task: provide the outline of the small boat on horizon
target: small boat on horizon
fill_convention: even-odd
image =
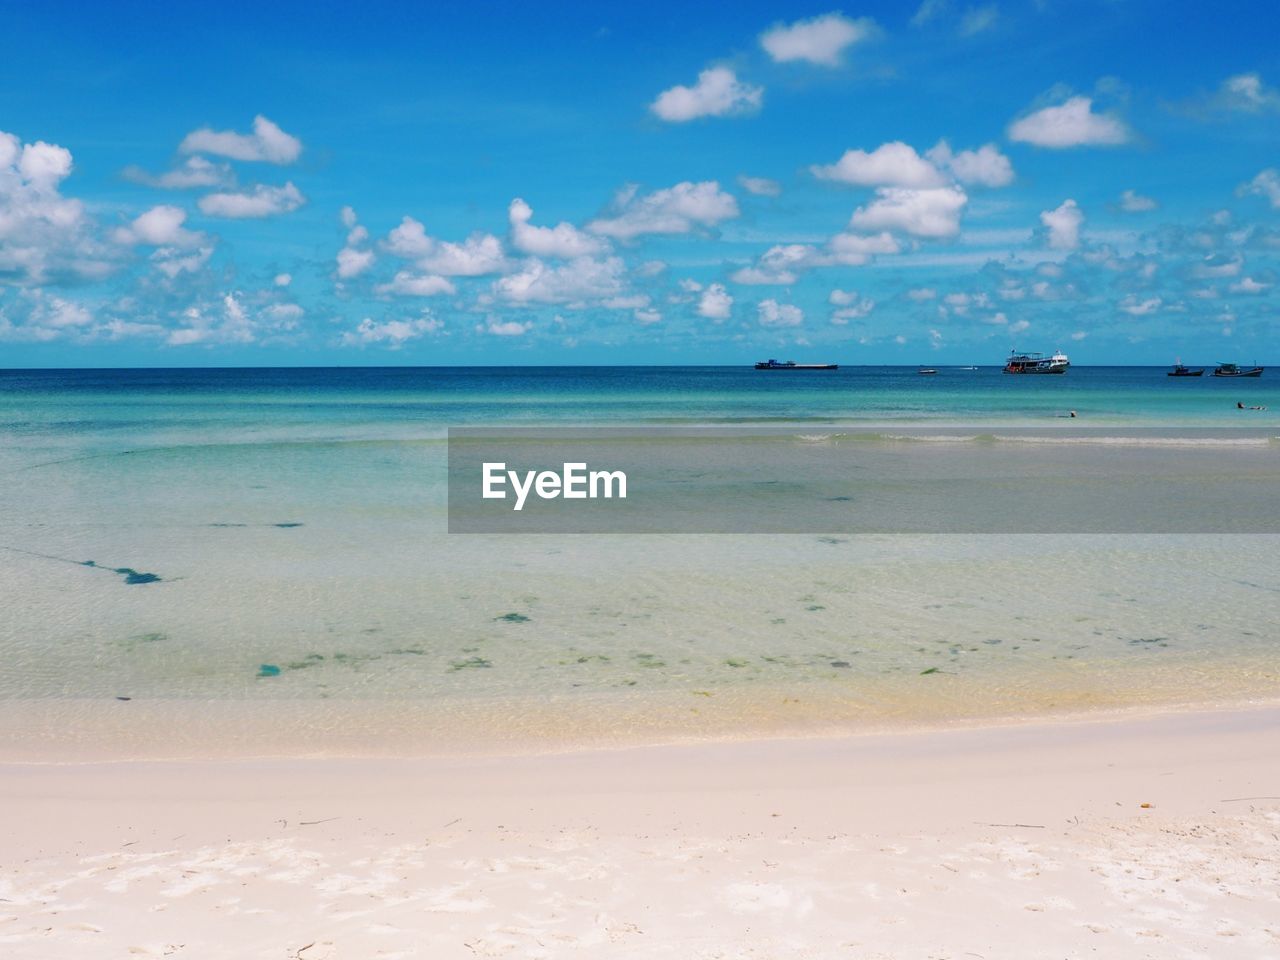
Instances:
[[[1218,377],[1245,378],[1255,378],[1260,377],[1263,372],[1264,368],[1260,366],[1255,366],[1251,368],[1240,368],[1237,364],[1231,363],[1220,363],[1214,370],[1213,376]]]
[[[760,361],[755,364],[755,370],[838,370],[838,364],[798,364],[793,360],[781,361],[771,358],[766,361]]]
[[[923,367],[918,370],[918,375],[936,375],[938,371],[936,368]]]
[[[1200,377],[1205,373],[1204,368],[1191,369],[1184,365],[1178,360],[1175,364],[1174,369],[1166,374],[1170,377]]]
[[[1047,357],[1039,353],[1026,353],[1020,354],[1015,351],[1010,356],[1003,368],[1005,374],[1064,374],[1070,365],[1068,357],[1059,351]]]

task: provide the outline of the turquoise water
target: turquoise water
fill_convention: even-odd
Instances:
[[[1043,430],[1046,439],[1077,423],[1150,430],[1198,444],[1248,437],[1255,469],[1275,470],[1280,396],[1273,381],[1170,380],[1161,369],[1074,369],[1064,377],[1006,377],[993,368],[920,377],[911,369],[871,368],[807,374],[712,368],[551,368],[0,372],[0,591],[7,615],[0,621],[0,749],[71,751],[107,740],[141,753],[198,752],[219,738],[251,752],[395,744],[407,751],[481,742],[583,742],[888,725],[1275,695],[1279,537],[1170,535],[930,536],[447,536],[443,437],[450,426],[497,424],[796,424],[798,437],[812,437],[815,423],[880,428],[967,426]],[[1238,411],[1237,399],[1268,411]]]

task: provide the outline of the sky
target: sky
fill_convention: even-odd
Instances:
[[[1280,8],[1268,3],[1182,3],[1106,0],[817,4],[388,3],[81,3],[0,1],[0,367],[743,363],[767,357],[852,364],[997,363],[1012,350],[1066,351],[1076,364],[1276,362],[1280,318]]]

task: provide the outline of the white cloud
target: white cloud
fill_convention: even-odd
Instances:
[[[297,209],[305,203],[305,198],[292,182],[287,182],[284,186],[278,187],[258,184],[249,191],[211,193],[199,199],[198,206],[206,215],[229,218],[259,218],[286,213]]]
[[[851,233],[836,234],[823,249],[807,244],[776,245],[764,252],[754,265],[739,269],[730,277],[736,283],[752,285],[776,284],[785,285],[794,283],[801,271],[821,267],[862,265],[875,255],[900,253],[900,245],[890,233],[883,232],[875,235],[863,235]]]
[[[128,180],[148,186],[164,189],[183,189],[221,187],[233,184],[235,179],[229,164],[215,164],[200,156],[191,156],[179,167],[158,175],[152,175],[137,166],[129,166],[122,171],[122,175]]]
[[[0,281],[43,282],[57,274],[70,273],[83,277],[100,277],[112,268],[111,258],[120,252],[103,249],[94,237],[82,202],[60,195],[60,183],[72,172],[72,155],[65,148],[40,141],[23,145],[16,136],[0,131]]]
[[[159,272],[172,279],[183,273],[197,274],[207,263],[213,252],[213,246],[205,246],[193,251],[185,247],[161,247],[153,252],[150,259]]]
[[[935,299],[937,295],[936,289],[931,288],[917,288],[908,290],[907,297],[912,300],[919,302]]]
[[[661,119],[668,122],[685,122],[705,116],[725,116],[745,114],[758,109],[762,102],[763,88],[739,82],[733,70],[725,67],[712,67],[701,72],[694,87],[678,85],[661,93],[650,106],[650,110]]]
[[[1243,259],[1238,255],[1228,257],[1223,255],[1210,254],[1204,257],[1202,261],[1194,266],[1192,270],[1193,276],[1202,279],[1213,279],[1237,276],[1241,271],[1243,264]]]
[[[288,273],[280,273],[275,276],[273,282],[274,286],[283,288],[289,286],[292,282],[292,275]]]
[[[737,181],[746,191],[754,195],[761,196],[776,197],[780,195],[782,191],[781,185],[778,181],[766,178],[743,175],[739,175]]]
[[[742,284],[776,284],[785,285],[795,283],[798,270],[814,266],[819,254],[815,247],[805,244],[789,244],[787,245],[776,245],[762,254],[754,266],[743,268],[735,272],[731,278],[734,282]]]
[[[500,239],[490,234],[477,233],[472,235],[462,243],[435,241],[427,254],[418,260],[418,266],[427,272],[447,276],[479,276],[501,272],[509,267]]]
[[[345,247],[337,253],[337,276],[341,279],[352,279],[364,272],[373,265],[375,258],[374,252],[369,249],[358,249],[350,247]]]
[[[532,328],[532,323],[523,323],[515,321],[501,321],[491,318],[485,326],[478,328],[483,332],[496,336],[507,337],[523,336]]]
[[[767,299],[758,303],[758,320],[761,326],[772,327],[783,327],[798,326],[802,324],[804,319],[803,311],[799,307],[789,304],[779,304],[775,299]]]
[[[620,258],[611,257],[601,260],[582,256],[555,268],[536,258],[527,260],[520,271],[497,279],[493,285],[493,293],[507,301],[519,303],[584,304],[617,296],[623,291],[624,264]]]
[[[964,191],[955,186],[929,189],[879,188],[875,198],[869,205],[856,209],[849,223],[857,229],[899,231],[922,237],[935,238],[954,236],[959,230],[959,220],[968,199]]]
[[[872,37],[876,32],[875,22],[869,18],[850,19],[837,12],[827,14],[788,24],[777,24],[760,35],[761,46],[775,62],[803,61],[818,65],[832,67],[841,65],[841,55],[846,48]]]
[[[1280,172],[1275,168],[1267,168],[1255,176],[1252,180],[1238,188],[1237,194],[1242,196],[1250,194],[1266,197],[1273,209],[1280,209]]]
[[[1045,211],[1040,214],[1040,221],[1048,231],[1047,241],[1050,248],[1069,250],[1078,246],[1080,228],[1084,220],[1084,215],[1073,199],[1067,199],[1058,207],[1050,211]]]
[[[1111,115],[1092,113],[1092,99],[1076,95],[1060,105],[1045,108],[1030,114],[1012,123],[1007,132],[1011,140],[1049,148],[1064,148],[1088,145],[1116,145],[1128,142],[1131,138],[1130,131],[1123,122]]]
[[[256,325],[235,294],[229,294],[223,297],[221,311],[212,313],[199,307],[191,307],[183,313],[184,326],[171,330],[165,340],[169,345],[176,346],[207,344],[250,343],[256,340]]]
[[[295,162],[302,151],[301,141],[285,132],[277,125],[262,115],[257,115],[254,120],[253,134],[241,134],[230,131],[215,131],[209,128],[201,128],[188,134],[178,148],[183,153],[206,153],[243,161],[260,161],[283,165]]]
[[[508,212],[513,246],[522,252],[536,256],[566,259],[603,253],[608,244],[564,221],[551,228],[531,225],[532,209],[524,200],[518,198],[511,201]]]
[[[1156,312],[1161,306],[1163,301],[1159,296],[1140,300],[1135,296],[1131,295],[1122,300],[1118,305],[1120,310],[1132,316],[1144,316]]]
[[[1137,194],[1133,189],[1126,189],[1121,196],[1119,206],[1122,211],[1133,213],[1152,211],[1158,207],[1158,203],[1153,198]]]
[[[820,265],[835,265],[856,266],[866,263],[872,255],[891,255],[899,253],[901,248],[898,242],[891,234],[884,232],[873,235],[866,235],[844,232],[832,237],[827,246],[828,254],[828,262]]]
[[[1231,293],[1246,294],[1258,294],[1263,293],[1270,288],[1273,284],[1260,282],[1255,280],[1251,277],[1244,277],[1239,281],[1231,284],[1228,289]]]
[[[405,216],[400,224],[390,232],[384,245],[388,251],[397,256],[407,259],[415,259],[427,255],[432,249],[434,241],[426,235],[424,224],[411,217]]]
[[[850,320],[864,318],[872,313],[876,305],[874,300],[860,295],[855,292],[835,289],[830,292],[828,299],[829,303],[838,308],[832,312],[830,320],[834,325],[845,325]]]
[[[975,150],[964,150],[954,154],[947,141],[942,140],[926,153],[927,159],[940,168],[948,170],[961,184],[974,184],[989,187],[1002,187],[1011,183],[1015,176],[1010,160],[993,144],[986,144]]]
[[[117,228],[113,235],[116,242],[126,245],[176,246],[187,247],[200,244],[204,239],[201,233],[190,231],[182,227],[188,215],[184,209],[169,205],[159,205],[149,209],[134,219],[128,226]]]
[[[1210,100],[1207,106],[1222,110],[1256,113],[1280,110],[1280,91],[1265,85],[1258,73],[1251,72],[1231,76],[1224,80],[1216,94]]]
[[[701,294],[697,310],[698,316],[718,321],[730,318],[734,299],[722,284],[712,283]]]
[[[374,344],[383,344],[392,349],[398,349],[406,342],[440,330],[443,326],[443,321],[435,318],[426,310],[421,317],[405,320],[390,320],[379,323],[369,318],[363,319],[353,331],[343,332],[340,342],[346,346],[364,346]]]
[[[586,228],[593,233],[622,240],[629,240],[644,234],[685,234],[698,227],[712,227],[724,220],[735,218],[740,214],[736,198],[721,189],[717,181],[693,182],[685,181],[643,196],[636,197],[634,190],[625,191],[619,196],[614,216],[593,220]]]
[[[923,0],[910,21],[913,26],[920,27],[937,19],[945,11],[949,4],[949,0]]]
[[[997,22],[999,18],[998,6],[993,3],[978,7],[970,7],[962,16],[959,27],[959,35],[966,37],[973,36],[992,28]]]
[[[410,271],[399,271],[394,276],[391,282],[379,285],[375,288],[378,295],[415,296],[423,297],[444,294],[453,295],[457,290],[446,277],[429,274],[417,276]]]
[[[923,158],[909,145],[899,140],[883,144],[869,153],[859,149],[846,151],[839,161],[831,165],[814,165],[810,169],[817,178],[864,186],[886,186],[924,188],[943,186],[947,181],[934,164]]]
[[[369,237],[367,229],[359,225],[356,213],[351,206],[344,206],[340,212],[340,221],[349,230],[344,247],[336,255],[338,278],[343,280],[355,278],[366,271],[375,261],[374,251],[365,246]]]

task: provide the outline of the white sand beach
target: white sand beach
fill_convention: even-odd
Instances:
[[[1272,958],[1280,954],[1280,707],[1253,708],[845,737],[701,744],[505,757],[173,761],[3,765],[0,782],[0,953],[13,960],[132,957],[267,958],[712,958]]]

